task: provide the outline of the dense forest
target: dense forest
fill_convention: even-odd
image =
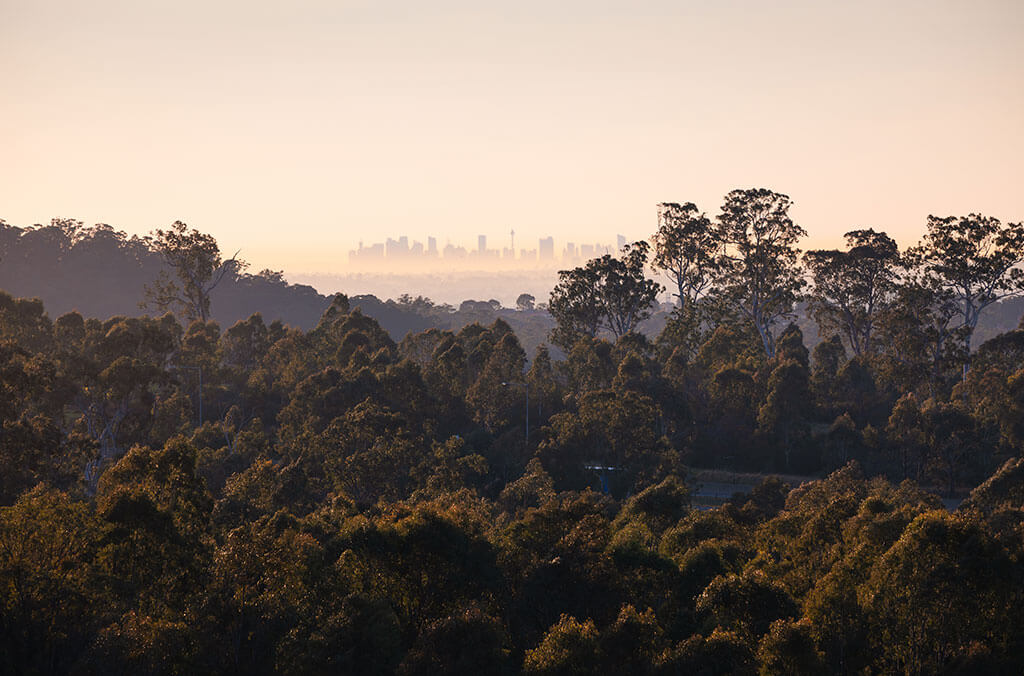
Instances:
[[[854,230],[844,250],[801,252],[787,197],[767,190],[732,191],[713,220],[690,204],[663,203],[655,236],[561,274],[548,303],[551,345],[526,351],[511,324],[500,317],[452,329],[409,330],[399,341],[343,293],[329,299],[314,326],[297,327],[280,315],[255,313],[224,328],[212,318],[220,282],[289,290],[276,272],[247,276],[206,236],[179,223],[144,242],[93,229],[79,242],[108,235],[152,260],[135,282],[151,314],[96,317],[70,310],[51,319],[43,302],[0,292],[0,671],[7,673],[575,674],[1018,673],[1024,671],[1024,571],[1024,325],[992,336],[977,330],[986,311],[1010,312],[1023,288],[1024,227],[981,216],[930,219],[923,241],[902,251],[884,232]],[[758,475],[757,485],[716,505],[697,504],[695,475],[710,468]],[[656,336],[637,331],[655,310],[665,279],[677,305]],[[820,337],[809,346],[794,311],[800,306]],[[408,296],[401,302],[429,317],[434,304]],[[56,224],[15,236],[58,236]],[[69,270],[88,277],[85,251]]]

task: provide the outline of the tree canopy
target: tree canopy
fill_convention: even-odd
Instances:
[[[714,230],[717,248],[713,280],[694,299],[709,304],[697,330],[685,333],[676,314],[657,338],[637,331],[661,287],[648,277],[646,243],[631,244],[619,257],[602,257],[563,275],[562,352],[527,348],[510,319],[544,312],[469,300],[464,311],[485,320],[391,335],[370,310],[457,314],[409,294],[390,305],[339,292],[312,326],[297,328],[259,313],[226,326],[172,314],[99,318],[68,311],[52,320],[42,302],[0,292],[0,673],[1021,673],[1024,611],[1024,346],[1019,327],[980,344],[971,369],[964,374],[963,297],[935,281],[941,271],[922,257],[895,266],[896,244],[882,232],[851,231],[846,251],[811,252],[796,268],[799,230],[787,217],[788,198],[769,191],[732,192]],[[68,256],[83,239],[76,222],[59,222],[32,236]],[[810,274],[821,296],[802,314],[798,280],[779,261]],[[995,300],[987,308],[1015,314],[1021,305]]]

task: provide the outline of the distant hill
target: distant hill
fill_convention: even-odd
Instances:
[[[156,279],[165,266],[147,239],[128,235],[102,223],[88,228],[76,221],[56,220],[51,225],[21,228],[0,222],[0,288],[17,297],[39,297],[53,318],[74,310],[87,317],[107,318],[116,315],[138,316],[146,312],[139,306],[144,298],[144,286]],[[211,295],[214,317],[224,328],[259,311],[268,319],[279,319],[287,324],[307,329],[313,326],[330,301],[310,286],[287,284],[279,274],[265,271],[258,274],[236,274],[224,279]]]
[[[156,279],[165,266],[147,238],[129,235],[104,224],[88,227],[77,221],[56,218],[50,225],[21,228],[0,221],[0,288],[16,297],[39,297],[52,318],[76,309],[83,316],[103,319],[117,315],[139,316],[147,312],[139,306],[144,297],[144,287]],[[473,321],[488,325],[499,317],[508,322],[531,358],[539,344],[546,343],[554,322],[544,309],[521,311],[502,307],[497,301],[463,301],[459,307],[435,303],[425,297],[408,295],[421,293],[420,289],[410,289],[396,299],[383,300],[369,293],[350,295],[350,304],[372,317],[398,342],[408,333],[433,328],[457,330]],[[314,327],[332,299],[308,285],[287,283],[282,273],[266,270],[253,274],[243,272],[229,276],[212,292],[212,316],[225,329],[259,311],[267,322],[277,319],[288,325],[307,330]],[[983,313],[975,337],[975,347],[1000,333],[1017,328],[1024,311],[1024,299],[1018,298],[993,305]],[[799,311],[797,319],[809,348],[819,341],[816,327],[807,315]],[[663,329],[668,313],[661,310],[643,324],[641,330],[653,337]]]
[[[76,221],[58,219],[49,225],[20,228],[0,221],[0,288],[16,297],[40,298],[53,319],[73,310],[85,316],[104,319],[117,315],[138,316],[148,313],[141,306],[145,286],[155,280],[166,267],[147,239],[129,235],[104,224],[87,227]],[[484,301],[468,301],[457,308],[447,305],[438,305],[422,297],[403,296],[397,300],[382,300],[371,294],[350,295],[350,303],[378,321],[397,342],[408,333],[434,328],[456,330],[473,321],[489,324],[500,316],[514,327],[529,355],[545,340],[553,324],[549,315],[541,310],[519,312]],[[244,272],[227,276],[211,295],[212,317],[225,329],[259,311],[268,322],[276,319],[305,331],[314,327],[332,298],[305,284],[289,284],[280,273],[267,270],[254,274]]]

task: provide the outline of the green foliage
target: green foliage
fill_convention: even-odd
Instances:
[[[1024,458],[1014,458],[1008,460],[990,477],[972,491],[967,501],[970,506],[980,509],[988,513],[1002,509],[1024,509]]]
[[[239,269],[243,264],[234,257],[226,261],[222,260],[218,245],[212,236],[189,228],[184,222],[176,221],[166,230],[156,229],[152,235],[153,247],[162,257],[171,274],[162,271],[160,277],[146,288],[146,304],[161,312],[176,309],[186,322],[198,320],[205,322],[210,315],[210,295],[228,273]]]
[[[712,581],[697,599],[696,611],[708,618],[708,627],[719,627],[726,630],[740,632],[758,638],[766,634],[773,622],[780,619],[797,618],[798,606],[788,593],[757,570],[738,575],[719,576]]]
[[[627,523],[639,523],[645,525],[654,535],[659,535],[667,529],[677,524],[689,511],[690,497],[689,491],[680,476],[671,475],[659,483],[646,488],[623,504],[615,523],[619,527]]]
[[[880,310],[890,299],[897,282],[899,252],[895,241],[883,233],[869,229],[846,232],[847,251],[819,250],[806,252],[804,261],[812,277],[814,290],[810,297],[809,310],[825,334],[841,337],[856,356],[870,354],[875,350],[874,337],[875,324]]]
[[[504,633],[498,621],[483,614],[479,609],[474,608],[435,622],[425,628],[399,668],[397,673],[403,676],[446,674],[458,675],[471,673],[492,676],[512,673],[503,647]]]
[[[587,394],[580,403],[578,413],[559,413],[550,420],[550,437],[538,448],[538,456],[559,487],[577,489],[598,484],[601,476],[613,475],[605,483],[618,494],[656,478],[660,473],[673,471],[675,463],[674,455],[658,432],[658,411],[650,397],[630,391],[621,393],[605,390]]]
[[[921,243],[911,253],[912,261],[919,269],[925,285],[949,296],[960,322],[965,353],[970,354],[972,337],[982,310],[1000,299],[1024,293],[1024,272],[1019,267],[1024,258],[1024,222],[1002,225],[998,219],[975,214],[964,217],[928,217],[927,232]]]
[[[652,266],[664,272],[676,286],[676,296],[681,309],[693,307],[712,284],[718,271],[717,250],[721,244],[710,220],[693,204],[662,203],[658,205],[659,228],[652,238],[655,250]]]
[[[639,323],[650,316],[650,308],[663,287],[646,277],[645,270],[649,248],[647,242],[639,241],[625,247],[619,259],[608,254],[591,260],[583,267],[559,272],[559,282],[551,293],[548,309],[558,325],[552,334],[552,342],[569,352],[580,338],[595,338],[601,328],[609,331],[617,338],[633,332]]]
[[[616,666],[617,670],[639,675],[652,673],[655,662],[662,649],[663,640],[661,628],[654,611],[648,607],[642,614],[631,605],[624,605],[614,623],[602,632],[600,638],[600,646],[603,664]]]
[[[40,486],[22,494],[14,505],[0,509],[0,671],[7,673],[47,673],[68,671],[76,658],[92,640],[106,613],[101,574],[96,559],[103,526],[89,504],[73,501],[68,495]]]
[[[774,440],[782,454],[781,470],[790,471],[796,468],[805,471],[815,469],[818,463],[813,459],[793,456],[802,456],[806,443],[807,423],[811,416],[808,366],[790,358],[773,369],[767,384],[768,393],[765,402],[758,411],[758,431]]]
[[[43,303],[37,299],[20,299],[0,290],[0,343],[10,343],[28,351],[39,352],[49,348],[53,342],[51,322],[45,313]]]
[[[553,625],[537,647],[527,652],[523,670],[525,674],[565,676],[598,672],[601,666],[600,644],[598,631],[591,620],[581,623],[571,616],[563,615],[557,624]]]
[[[734,632],[716,629],[706,636],[697,633],[681,643],[662,658],[658,674],[675,674],[682,673],[715,676],[735,675],[740,676],[752,676],[757,673],[757,665],[753,651],[747,639]]]
[[[998,630],[998,626],[1019,611],[1020,597],[1006,594],[1004,584],[1019,577],[1006,554],[985,532],[981,524],[967,516],[949,515],[938,511],[921,515],[911,523],[893,547],[875,562],[869,579],[862,591],[869,618],[880,630],[872,635],[872,644],[880,658],[878,662],[883,668],[917,673],[935,673],[947,666],[975,640],[983,641]]]
[[[684,302],[655,343],[631,329],[648,309],[642,244],[590,266],[602,285],[564,326],[574,339],[564,361],[542,346],[528,365],[519,337],[490,302],[467,302],[465,311],[487,321],[409,335],[398,344],[361,306],[439,317],[448,311],[418,297],[373,305],[368,297],[336,296],[313,330],[290,329],[255,314],[227,329],[201,318],[183,328],[173,316],[87,319],[72,311],[51,322],[39,303],[0,295],[0,666],[3,673],[593,673],[1019,673],[1024,541],[1020,456],[1024,384],[1014,331],[987,343],[964,378],[963,297],[935,281],[960,265],[920,256],[896,284],[885,235],[858,230],[848,251],[819,256],[819,326],[830,338],[808,353],[802,325],[781,326],[799,291],[795,244],[802,231],[788,220],[788,197],[758,190],[731,192],[715,229],[691,206],[666,205],[655,253]],[[41,226],[33,236],[67,252],[88,238],[78,223]],[[944,510],[934,487],[955,496],[980,483],[954,515]],[[732,499],[701,494],[719,482],[737,481]],[[815,472],[837,467],[829,476],[765,476],[766,470]],[[701,466],[703,485],[687,486],[685,461]],[[758,474],[728,479],[724,468],[744,468]],[[946,224],[971,238],[972,223]],[[270,271],[258,283],[284,284]]]
[[[782,619],[772,623],[770,630],[761,640],[757,653],[760,675],[765,676],[780,674],[803,674],[810,675],[827,673],[822,656],[816,647],[809,623],[805,621],[797,622]]]
[[[724,244],[725,252],[720,261],[723,282],[722,289],[738,312],[759,333],[766,357],[774,359],[776,352],[775,323],[792,314],[793,306],[804,283],[797,264],[799,253],[794,244],[807,233],[787,215],[791,204],[789,197],[766,189],[733,190],[726,196],[718,221],[718,237]]]

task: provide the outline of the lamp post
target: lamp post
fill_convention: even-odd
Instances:
[[[512,386],[521,386],[525,388],[526,404],[525,431],[525,439],[528,445],[529,437],[529,384],[526,382],[502,382],[502,385],[507,387]]]
[[[181,366],[171,364],[173,365],[168,366],[169,370],[192,370],[197,371],[198,375],[198,426],[202,426],[203,414],[203,397],[202,374],[202,368],[199,366]]]

